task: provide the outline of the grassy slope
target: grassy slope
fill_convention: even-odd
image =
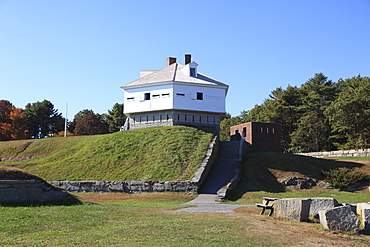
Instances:
[[[15,157],[30,156],[35,157],[27,160],[6,162],[1,164],[13,165],[47,180],[118,180],[122,181],[137,180],[184,180],[191,179],[204,157],[208,144],[212,138],[212,134],[191,127],[164,127],[129,131],[97,136],[91,136],[60,138],[51,138],[40,140],[29,140],[0,143],[0,157]]]
[[[229,200],[236,200],[242,197],[248,201],[253,201],[253,196],[259,202],[263,196],[278,197],[302,197],[325,196],[331,196],[333,193],[340,196],[340,201],[345,202],[349,201],[354,203],[353,199],[360,201],[366,201],[370,194],[368,190],[364,191],[365,195],[352,195],[348,192],[339,192],[331,190],[315,188],[310,190],[305,190],[293,192],[289,191],[285,192],[285,188],[277,181],[277,178],[284,178],[289,176],[306,177],[310,177],[316,179],[323,179],[322,170],[326,170],[344,166],[361,170],[370,174],[370,162],[364,156],[362,163],[347,161],[339,161],[332,159],[322,159],[290,154],[255,152],[246,153],[242,166],[242,178],[237,187],[229,195]]]

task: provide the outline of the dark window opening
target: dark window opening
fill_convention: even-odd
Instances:
[[[180,93],[175,94],[179,97],[185,97],[185,94],[181,93]]]
[[[197,95],[196,99],[199,100],[203,100],[203,93],[201,92],[197,92],[197,93],[196,97]]]
[[[192,77],[196,77],[196,69],[194,68],[190,68],[190,76]]]
[[[144,96],[144,100],[150,100],[150,93],[145,93]]]

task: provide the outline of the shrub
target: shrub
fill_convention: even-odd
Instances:
[[[364,172],[362,172],[344,167],[342,167],[335,169],[331,169],[327,171],[322,171],[325,177],[324,179],[334,188],[342,190],[343,189],[349,185],[369,179],[369,175],[368,175]]]

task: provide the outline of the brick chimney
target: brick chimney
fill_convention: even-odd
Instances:
[[[191,54],[185,54],[185,65],[191,63]]]
[[[167,60],[167,66],[169,66],[174,63],[176,63],[176,58],[170,57],[168,57]]]

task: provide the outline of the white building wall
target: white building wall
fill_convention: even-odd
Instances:
[[[225,105],[226,89],[221,88],[201,86],[191,85],[183,85],[175,84],[173,90],[173,109],[191,110],[211,112],[220,113],[225,113]],[[198,101],[197,96],[197,92],[202,93],[203,95],[203,99]]]
[[[152,111],[156,111],[160,110],[173,109],[173,90],[172,85],[168,84],[167,85],[147,86],[143,88],[124,89],[124,113],[130,113]],[[150,99],[148,100],[145,99],[145,94],[150,93]]]

